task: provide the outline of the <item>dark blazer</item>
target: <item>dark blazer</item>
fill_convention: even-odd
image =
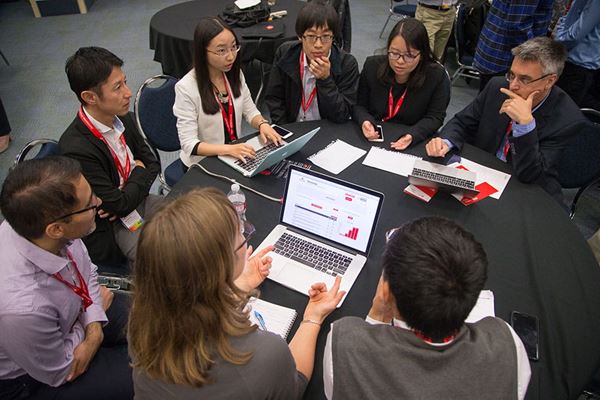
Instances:
[[[302,47],[300,42],[293,41],[282,44],[276,52],[266,94],[265,101],[270,113],[270,117],[273,123],[284,124],[296,121],[301,104],[302,86],[299,70],[299,60]],[[356,95],[359,75],[358,66],[355,58],[333,45],[331,49],[330,61],[331,65],[330,76],[326,79],[316,81],[318,107],[321,118],[340,123],[347,121],[351,114],[352,105],[356,102]]]
[[[436,63],[431,63],[426,70],[426,77],[422,87],[407,92],[403,105],[395,117],[383,124],[385,140],[394,141],[408,133],[413,136],[413,145],[431,136],[442,126],[450,98],[450,82],[443,67]],[[358,102],[353,108],[352,118],[360,127],[364,121],[370,121],[373,125],[381,124],[382,119],[388,115],[388,102],[390,86],[379,79],[378,74],[383,65],[389,63],[386,55],[369,56],[365,62],[361,73],[358,92]],[[392,90],[395,102],[400,98],[407,85],[394,83]]]
[[[577,106],[566,93],[554,85],[545,101],[533,114],[537,127],[531,132],[519,137],[509,137],[511,148],[507,160],[519,180],[525,183],[537,183],[562,204],[561,186],[558,182],[556,165],[563,150],[585,120]],[[447,139],[460,150],[466,142],[495,155],[503,141],[510,118],[505,114],[499,114],[499,110],[507,96],[500,92],[500,87],[508,88],[508,82],[502,77],[494,77],[474,101],[453,117],[440,131],[440,137]]]
[[[142,161],[147,168],[134,167],[124,186],[119,190],[119,175],[108,147],[91,133],[80,119],[76,117],[60,138],[59,149],[61,154],[75,159],[80,162],[83,174],[91,186],[93,191],[102,201],[101,209],[121,217],[126,216],[140,205],[147,196],[151,186],[160,170],[160,165],[138,131],[131,114],[119,117],[125,128],[124,134],[126,142],[136,160]],[[123,256],[116,244],[113,231],[113,224],[122,222],[118,220],[111,223],[106,219],[96,218],[96,230],[91,234],[83,239],[89,252],[91,259],[96,263],[114,265],[122,262]]]

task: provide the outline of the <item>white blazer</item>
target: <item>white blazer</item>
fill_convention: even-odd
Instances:
[[[183,163],[188,167],[201,160],[204,156],[191,155],[194,147],[198,142],[205,142],[211,144],[224,144],[224,124],[221,112],[210,115],[203,112],[194,69],[191,69],[175,86],[175,102],[172,110],[177,119],[177,127],[181,148],[180,157]],[[242,72],[240,70],[241,86],[241,92],[239,97],[233,99],[233,104],[235,111],[235,117],[236,131],[239,137],[241,131],[242,114],[249,124],[254,117],[260,114],[254,103]]]

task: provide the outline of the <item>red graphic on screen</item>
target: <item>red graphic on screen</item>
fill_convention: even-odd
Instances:
[[[344,236],[354,240],[358,239],[357,238],[358,233],[359,229],[354,227],[355,228],[350,229]]]

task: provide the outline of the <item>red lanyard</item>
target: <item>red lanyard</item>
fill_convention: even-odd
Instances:
[[[77,265],[69,252],[67,250],[67,256],[69,260],[76,272],[77,279],[79,282],[79,286],[71,283],[64,279],[58,272],[52,275],[56,279],[64,284],[68,287],[78,296],[82,299],[82,303],[84,312],[86,311],[89,306],[93,304],[93,301],[90,296],[88,287],[77,266]]]
[[[302,87],[301,105],[304,115],[311,105],[316,95],[317,91],[316,84],[309,96],[308,101],[305,100],[304,89],[304,83],[303,79],[304,75],[304,61],[305,57],[303,51],[301,51],[300,56],[300,79]]]
[[[427,336],[421,332],[419,331],[413,330],[415,331],[412,331],[414,335],[418,337],[424,341],[430,344],[446,344],[454,340],[456,336],[457,335],[450,335],[441,339],[442,340],[438,342],[434,342],[433,339]]]
[[[223,72],[223,79],[225,87],[227,92],[228,98],[228,109],[226,113],[224,107],[215,92],[215,97],[220,108],[223,120],[228,134],[231,141],[235,141],[237,138],[235,133],[234,120],[234,110],[231,92],[230,92],[225,74]]]
[[[127,150],[127,145],[123,134],[120,135],[120,140],[122,145],[125,150],[126,158],[124,168],[115,152],[105,138],[91,122],[83,110],[82,106],[77,114],[81,120],[96,138],[102,141],[108,148],[113,158],[116,167],[119,174],[123,180],[124,184],[127,180],[131,171],[131,165],[128,151]]]
[[[384,122],[389,120],[396,116],[398,113],[403,104],[407,92],[406,88],[394,107],[393,106],[393,101],[392,88],[391,86],[389,90],[388,103],[388,115],[383,120]]]
[[[505,161],[507,159],[507,155],[510,149],[511,145],[508,138],[509,138],[509,135],[512,130],[512,119],[508,124],[505,137],[505,141],[503,149],[503,153]]]

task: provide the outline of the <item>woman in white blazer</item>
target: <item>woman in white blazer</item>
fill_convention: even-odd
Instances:
[[[255,150],[247,144],[229,144],[240,136],[242,115],[251,126],[259,131],[263,142],[270,141],[281,144],[282,140],[258,110],[252,100],[251,95],[240,68],[240,61],[237,57],[240,46],[235,34],[221,19],[214,17],[209,17],[201,20],[196,28],[194,36],[194,68],[185,75],[175,86],[176,95],[173,112],[177,119],[177,127],[182,150],[180,156],[184,164],[188,167],[200,160],[205,156],[228,155],[242,160],[255,157]]]

